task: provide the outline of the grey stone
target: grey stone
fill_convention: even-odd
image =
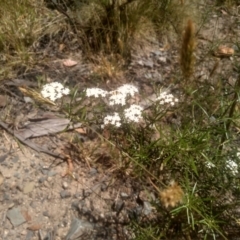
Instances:
[[[90,214],[90,210],[85,206],[80,206],[80,204],[78,208],[79,212],[83,213],[81,214],[87,214],[85,215]]]
[[[89,175],[95,175],[97,173],[97,169],[95,168],[91,168],[89,172]]]
[[[151,79],[152,78],[152,74],[150,73],[145,73],[144,75],[147,79]]]
[[[11,198],[11,196],[9,194],[5,193],[3,194],[3,198],[5,201],[9,201]]]
[[[112,210],[117,212],[118,213],[122,211],[120,210],[122,210],[124,206],[124,202],[121,200],[117,200],[113,203],[112,208]]]
[[[148,215],[152,212],[152,208],[151,204],[147,201],[144,201],[143,207],[143,211],[142,211],[144,215]]]
[[[161,63],[166,63],[167,62],[167,58],[165,57],[160,57],[159,56],[158,61],[159,63],[163,62]]]
[[[67,198],[71,197],[71,193],[70,192],[66,190],[62,190],[60,193],[61,198]]]
[[[48,217],[50,217],[50,215],[48,211],[44,211],[43,214],[43,216]]]
[[[10,221],[14,227],[16,227],[26,222],[26,221],[21,212],[19,208],[12,208],[14,209],[10,209],[7,213],[7,217]]]
[[[25,240],[31,240],[34,236],[34,232],[29,230],[28,229],[27,234]]]
[[[120,195],[123,199],[127,199],[129,196],[127,193],[123,192],[121,192]]]
[[[152,79],[156,82],[162,82],[163,80],[162,79],[162,75],[158,72],[155,71],[152,75],[154,79]]]
[[[45,182],[46,181],[46,177],[42,177],[40,178],[39,178],[38,182],[41,183]]]
[[[86,189],[88,190],[83,190],[83,195],[82,193],[83,197],[87,197],[91,195],[92,191],[91,189]]]
[[[33,201],[33,202],[30,203],[30,206],[35,209],[39,206],[38,203]]]
[[[81,193],[78,193],[74,194],[74,197],[77,198],[81,198],[82,196],[82,194]]]
[[[23,187],[21,183],[19,181],[16,186],[16,189],[22,192],[23,191]]]
[[[58,173],[54,171],[48,171],[47,175],[50,177],[52,177],[56,175]]]
[[[101,186],[101,191],[106,191],[108,186],[106,185],[108,184],[102,183]]]
[[[141,216],[143,207],[141,206],[137,206],[132,209],[131,208],[132,215],[133,213],[135,217],[137,217]]]
[[[19,161],[19,157],[17,156],[16,156],[12,158],[12,162],[15,163]]]
[[[41,169],[41,171],[44,175],[48,175],[49,170],[47,169]]]
[[[33,162],[29,165],[33,168],[36,169],[36,165],[35,162]]]
[[[79,201],[73,201],[71,204],[72,209],[78,209],[78,207]]]
[[[44,234],[44,232],[40,230],[39,231],[39,235],[41,240],[43,239],[46,240],[54,240],[55,238],[55,230],[50,230],[46,232],[45,233],[47,234]]]
[[[82,238],[86,237],[90,237],[92,235],[93,231],[93,225],[90,223],[86,221],[75,218],[74,218],[71,223],[70,229],[69,230],[66,236],[66,240],[84,239]]]
[[[154,64],[153,61],[149,60],[148,60],[144,62],[144,66],[151,68],[153,68]]]
[[[19,179],[21,178],[20,172],[19,174],[18,172],[14,174],[14,178],[15,177]]]
[[[153,54],[157,56],[159,56],[163,54],[164,53],[158,50],[154,50],[156,51],[152,51]]]

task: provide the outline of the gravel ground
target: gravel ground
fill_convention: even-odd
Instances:
[[[0,240],[7,240],[52,240],[97,239],[101,240],[126,239],[132,239],[133,235],[126,225],[132,217],[150,217],[155,214],[149,201],[158,201],[153,189],[148,189],[148,194],[142,189],[141,185],[124,176],[117,177],[110,171],[95,165],[89,167],[86,161],[80,161],[74,164],[74,173],[75,179],[69,176],[61,177],[67,168],[67,163],[61,160],[53,158],[46,154],[36,152],[28,147],[20,144],[4,130],[0,128],[0,232]],[[132,82],[147,96],[152,95],[154,86],[172,87],[174,80],[171,76],[177,72],[178,51],[176,42],[168,41],[168,45],[158,42],[154,37],[148,40],[144,48],[136,46],[133,50],[133,57],[124,78],[121,82]],[[70,56],[78,62],[77,66],[70,68],[64,68],[61,64],[61,59],[52,59],[51,66],[48,70],[48,76],[54,81],[59,80],[70,86],[78,86],[79,90],[89,87],[94,87],[95,83],[91,74],[92,65],[83,61],[80,53]],[[222,18],[217,20],[217,16],[212,16],[211,20],[206,28],[200,32],[201,38],[198,43],[198,52],[208,52],[214,32],[218,31],[217,39],[224,41],[234,40],[239,34],[239,28],[229,29],[230,25],[235,23],[239,17],[222,13]],[[207,64],[197,66],[198,70],[196,74],[203,80],[210,73],[215,62],[215,58],[207,54]],[[218,74],[222,74],[223,70],[231,72],[231,59],[223,59],[218,70]],[[44,146],[51,142],[49,138],[45,137],[39,140]],[[107,89],[118,85],[118,81],[112,82],[113,86],[106,84]],[[31,79],[35,74],[24,75],[24,79]],[[228,82],[232,81],[233,76],[229,75]],[[0,104],[0,115],[4,110]],[[18,106],[16,98],[13,106]],[[196,56],[199,61],[202,55]],[[39,71],[45,72],[46,68]]]

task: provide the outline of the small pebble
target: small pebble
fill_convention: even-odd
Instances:
[[[50,218],[48,217],[50,216],[48,211],[44,211],[43,214],[43,216]]]
[[[47,181],[50,182],[51,182],[53,178],[49,176],[48,178],[47,176]]]
[[[15,177],[19,179],[21,178],[19,177],[21,177],[19,173],[15,173],[14,176]]]
[[[101,186],[101,190],[103,191],[106,191],[107,189],[107,184],[103,183]]]
[[[92,190],[90,189],[86,189],[88,190],[83,190],[83,195],[84,197],[88,197],[92,192]]]
[[[48,175],[49,170],[47,169],[41,169],[42,174],[47,175]]]
[[[93,231],[93,225],[89,222],[75,218],[75,219],[72,220],[70,228],[65,238],[66,240],[77,239],[78,236],[86,236],[90,238],[88,239],[93,239],[89,237]]]
[[[14,208],[12,209],[7,212],[7,216],[10,221],[14,227],[16,227],[24,223],[25,221],[26,223],[26,221],[19,208]]]
[[[89,172],[89,176],[90,174],[91,176],[96,174],[97,173],[97,169],[95,168],[91,168]]]
[[[151,60],[147,60],[144,62],[144,66],[151,68],[153,68],[153,62]]]
[[[123,209],[124,205],[124,202],[120,200],[118,200],[114,202],[112,206],[112,210],[118,212],[119,212]]]
[[[15,163],[19,161],[19,157],[16,156],[12,158],[12,162]]]
[[[120,195],[123,199],[125,199],[129,197],[129,195],[127,193],[123,192],[121,192]]]
[[[148,215],[152,212],[152,208],[151,204],[147,201],[144,201],[143,213],[144,215]]]
[[[26,194],[31,192],[32,191],[33,191],[35,184],[34,182],[29,182],[27,183],[26,183],[23,189],[23,193],[25,193]]]
[[[82,196],[82,194],[81,193],[77,193],[73,196],[76,198],[81,198]]]
[[[60,193],[61,198],[67,198],[71,197],[71,193],[66,190],[62,190]]]
[[[38,182],[41,183],[45,182],[46,178],[47,177],[42,177],[40,178],[39,178]]]
[[[50,177],[52,177],[56,175],[58,173],[54,171],[48,171],[47,175]]]
[[[63,182],[62,185],[63,189],[67,189],[69,185],[68,184],[67,182]]]

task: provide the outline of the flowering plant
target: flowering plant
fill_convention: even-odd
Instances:
[[[65,88],[61,83],[57,82],[54,82],[44,85],[41,91],[41,95],[45,98],[49,98],[53,102],[63,97],[63,95],[68,95],[70,92],[69,88]]]
[[[130,84],[124,84],[116,89],[109,92],[99,88],[88,88],[84,91],[87,97],[100,98],[104,98],[104,100],[107,100],[107,106],[116,108],[113,110],[119,110],[120,114],[116,112],[108,115],[104,118],[102,127],[104,128],[107,125],[112,125],[118,128],[121,126],[122,122],[130,123],[130,122],[134,123],[138,123],[143,120],[142,112],[144,111],[143,107],[139,105],[135,104],[130,105],[128,100],[132,99],[139,91],[136,87]],[[163,92],[156,98],[156,102],[159,102],[161,106],[165,104],[167,105],[174,106],[179,100],[172,95],[165,92]]]

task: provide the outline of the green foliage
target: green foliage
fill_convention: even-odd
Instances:
[[[124,1],[120,0],[88,0],[86,1],[76,1],[68,5],[66,0],[65,6],[69,7],[63,11],[62,5],[56,5],[55,8],[66,16],[73,30],[81,41],[85,51],[95,52],[96,51],[104,51],[105,53],[116,52],[124,56],[129,56],[131,48],[131,45],[136,38],[146,38],[146,35],[154,35],[161,28],[167,24],[171,19],[174,23],[174,27],[181,33],[178,22],[183,20],[187,16],[185,13],[185,5],[181,5],[180,2],[173,1],[143,0],[128,0]]]
[[[43,27],[44,26],[43,21],[44,17],[40,14],[42,9],[41,2],[32,1],[28,0],[1,0],[0,19],[1,23],[0,28],[0,48],[1,58],[3,66],[1,70],[1,73],[4,77],[12,75],[12,69],[16,69],[17,67],[21,67],[28,68],[34,61],[33,55],[30,49],[34,43],[39,37],[42,33]]]

